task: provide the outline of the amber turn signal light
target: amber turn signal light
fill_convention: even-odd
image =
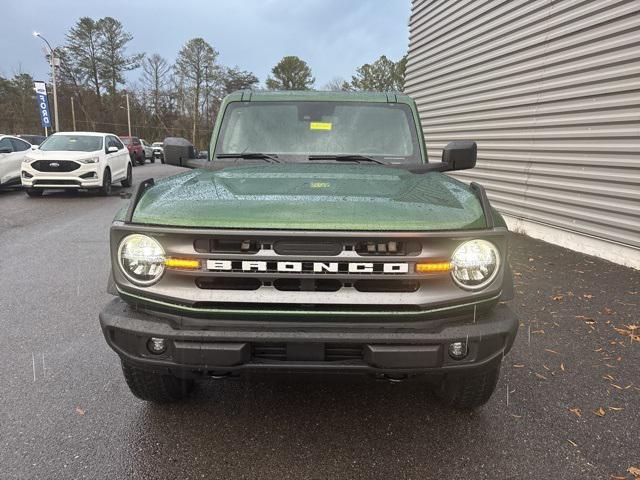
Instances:
[[[430,262],[428,263],[420,263],[416,264],[416,273],[429,273],[446,272],[451,270],[451,262]]]
[[[165,261],[165,265],[167,268],[182,269],[200,269],[200,260],[189,259],[171,258],[166,258]]]

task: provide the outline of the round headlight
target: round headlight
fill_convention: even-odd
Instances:
[[[497,274],[499,267],[500,259],[498,250],[492,243],[485,240],[476,239],[463,243],[457,247],[453,254],[451,261],[451,273],[454,280],[460,287],[473,290],[482,288],[492,281]]]
[[[128,279],[137,285],[148,286],[158,281],[164,272],[165,264],[165,253],[161,245],[154,239],[145,235],[137,234],[130,234],[121,241],[118,251],[118,259],[121,270]]]

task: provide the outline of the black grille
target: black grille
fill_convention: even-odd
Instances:
[[[339,343],[335,344],[328,343],[324,345],[324,362],[363,360],[363,345],[359,344],[343,344]],[[285,361],[290,360],[287,353],[287,343],[259,343],[257,342],[252,344],[252,356],[254,359],[271,361],[275,360],[280,361]],[[309,348],[313,349],[323,344],[310,344]]]
[[[33,182],[34,187],[35,186],[40,185],[47,185],[68,186],[79,186],[80,184],[79,182],[72,180],[37,180]]]
[[[343,243],[327,241],[306,241],[302,240],[298,241],[292,240],[280,240],[273,243],[273,248],[276,253],[280,255],[293,255],[332,256],[339,255],[343,249]]]
[[[394,280],[359,280],[354,283],[354,287],[360,292],[414,292],[418,290],[420,286],[418,281],[396,279]]]
[[[206,277],[196,279],[196,285],[201,289],[224,290],[256,290],[261,287],[262,283],[260,280],[253,278],[248,278]]]
[[[358,243],[355,247],[355,250],[358,255],[369,256],[393,256],[418,255],[421,250],[421,245],[419,241],[397,241],[395,240],[391,241],[382,239]]]
[[[43,172],[70,172],[76,170],[80,167],[80,164],[74,161],[56,160],[39,160],[32,163],[31,165],[35,170]]]
[[[200,253],[232,253],[253,254],[259,251],[259,245],[255,240],[239,239],[228,239],[198,239],[194,241],[194,249]]]
[[[334,279],[307,279],[283,278],[281,279],[277,279],[273,282],[273,286],[278,290],[283,291],[308,291],[331,292],[337,292],[342,286],[342,282]]]

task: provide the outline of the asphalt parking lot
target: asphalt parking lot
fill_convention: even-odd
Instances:
[[[389,384],[360,379],[353,383],[331,379],[236,379],[204,384],[187,404],[159,407],[134,399],[125,385],[116,355],[105,345],[98,323],[98,309],[111,298],[105,291],[108,274],[108,228],[113,215],[125,202],[117,188],[109,199],[82,193],[54,193],[30,199],[21,191],[0,192],[0,479],[62,478],[415,478],[504,479],[508,478],[633,479],[633,468],[640,469],[640,273],[636,271],[513,234],[511,258],[516,281],[517,298],[511,304],[521,318],[520,331],[512,353],[506,358],[496,394],[486,406],[475,412],[460,413],[442,409],[420,383]],[[173,174],[181,169],[158,164],[133,169],[136,181]]]

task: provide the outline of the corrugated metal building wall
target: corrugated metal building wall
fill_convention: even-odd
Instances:
[[[465,181],[475,180],[485,185],[493,205],[525,230],[546,232],[547,239],[640,269],[640,0],[413,0],[410,22],[410,40],[405,90],[418,103],[430,159],[439,161],[443,145],[458,138],[478,141],[478,164],[475,169],[455,175]]]

